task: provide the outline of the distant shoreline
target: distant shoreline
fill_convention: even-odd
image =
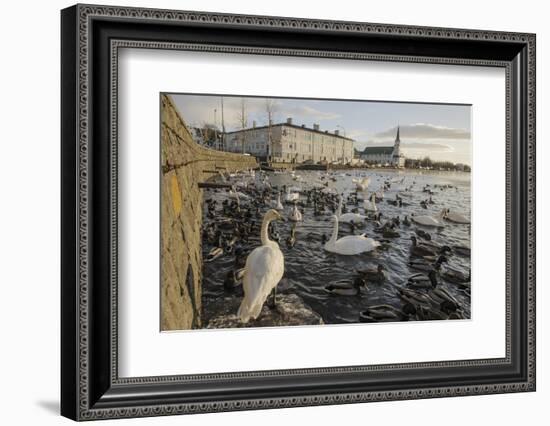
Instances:
[[[285,170],[310,171],[325,171],[348,170],[372,170],[381,171],[385,170],[392,171],[408,171],[431,172],[450,172],[471,173],[471,170],[445,169],[441,170],[437,169],[415,168],[409,168],[403,167],[399,168],[395,167],[383,167],[359,165],[353,166],[355,165],[309,165],[285,163],[276,163],[269,166],[262,165],[258,168],[268,171],[280,170],[281,171]]]

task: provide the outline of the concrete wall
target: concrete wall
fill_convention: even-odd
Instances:
[[[201,328],[202,262],[201,239],[202,209],[202,193],[197,184],[217,175],[216,170],[234,171],[258,167],[254,157],[211,150],[197,145],[169,96],[161,95],[161,102],[161,228],[161,330]]]

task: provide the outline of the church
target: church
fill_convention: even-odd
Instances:
[[[397,130],[396,138],[393,146],[386,146],[366,147],[361,154],[360,158],[367,163],[385,166],[404,167],[405,162],[405,158],[400,148],[400,130],[398,125]]]

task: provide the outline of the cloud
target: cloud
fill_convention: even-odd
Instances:
[[[453,152],[455,151],[453,147],[449,145],[445,144],[433,143],[424,143],[413,142],[409,143],[402,143],[401,146],[404,150],[418,151],[422,150],[423,151],[428,151],[449,152]]]
[[[400,136],[401,140],[407,139],[428,140],[436,139],[437,140],[469,140],[471,136],[470,131],[466,129],[446,127],[423,123],[415,123],[417,124],[403,125],[400,126]],[[374,140],[390,140],[394,139],[397,131],[397,126],[374,135]]]
[[[317,120],[332,120],[340,118],[341,114],[334,113],[332,112],[322,111],[306,105],[296,106],[289,109],[285,110],[289,116],[296,115],[303,117],[311,118]]]

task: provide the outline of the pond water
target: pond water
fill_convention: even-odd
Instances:
[[[377,240],[387,240],[383,247],[367,253],[349,256],[334,254],[324,250],[323,235],[330,239],[333,228],[331,207],[327,207],[322,214],[314,214],[314,207],[301,207],[304,221],[296,223],[294,247],[288,248],[285,243],[294,222],[276,222],[275,227],[281,238],[279,244],[285,258],[285,274],[278,287],[279,292],[296,294],[328,324],[355,323],[359,321],[359,313],[373,305],[388,304],[400,309],[404,306],[397,290],[406,286],[409,276],[420,272],[407,265],[410,259],[411,237],[419,228],[429,233],[433,242],[450,246],[470,246],[470,225],[446,221],[444,227],[436,228],[412,224],[406,227],[402,222],[405,215],[437,215],[444,207],[470,218],[470,174],[461,172],[444,172],[409,170],[361,170],[355,169],[331,172],[303,171],[276,173],[256,173],[254,177],[241,175],[223,179],[239,186],[239,191],[250,196],[250,200],[239,200],[242,209],[246,209],[259,194],[255,189],[267,180],[272,188],[269,195],[274,198],[283,185],[302,188],[299,202],[304,206],[307,200],[305,193],[315,187],[342,194],[347,210],[358,208],[358,213],[365,214],[362,201],[357,205],[345,203],[350,194],[357,193],[358,197],[367,199],[371,193],[386,186],[383,200],[377,203],[378,212],[382,213],[381,222],[400,216],[401,224],[395,228],[399,234],[397,238],[386,239],[374,230],[379,224],[369,219],[355,229],[340,222],[339,236],[366,234]],[[242,289],[225,289],[223,284],[227,274],[234,266],[236,256],[232,253],[226,253],[203,266],[203,318],[205,323],[224,312],[222,301],[229,296],[238,298],[242,297]],[[325,286],[333,283],[352,282],[357,275],[356,270],[375,268],[379,263],[385,267],[386,281],[380,284],[370,283],[356,296],[336,296],[325,291]],[[218,221],[224,220],[221,203],[228,198],[227,190],[204,190],[203,226],[207,227]],[[438,287],[447,290],[460,304],[463,318],[470,318],[470,286],[459,286],[440,277]],[[249,251],[259,245],[259,227],[263,214],[271,207],[262,205],[251,220],[257,223],[247,242],[238,240],[235,245]],[[449,252],[447,266],[468,276],[470,269],[470,257]],[[368,177],[370,181],[367,191],[356,192],[355,180]],[[217,200],[217,210],[208,217],[207,200]],[[203,238],[203,259],[215,245]],[[395,200],[397,194],[402,194],[402,206],[394,205],[387,200]],[[433,204],[420,205],[429,198],[426,188],[431,189]],[[287,218],[293,206],[285,203],[283,214]],[[231,239],[231,230],[224,237]]]

